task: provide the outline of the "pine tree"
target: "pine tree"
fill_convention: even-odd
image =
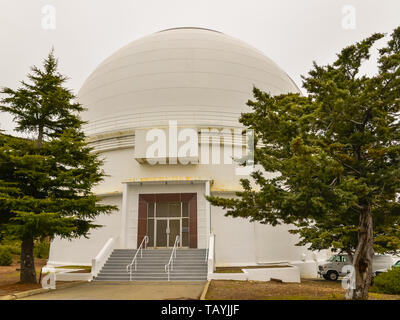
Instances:
[[[7,236],[12,236],[21,240],[21,265],[20,282],[25,283],[36,283],[33,250],[35,239],[58,236],[68,238],[87,237],[91,229],[101,227],[94,223],[95,218],[101,213],[110,213],[115,207],[100,204],[100,199],[95,196],[91,190],[94,185],[102,181],[104,173],[101,169],[102,162],[86,143],[81,127],[84,122],[79,118],[79,112],[84,111],[83,106],[76,102],[74,94],[63,86],[67,78],[57,72],[57,62],[52,51],[44,61],[43,68],[32,67],[32,72],[28,75],[29,83],[22,81],[22,86],[16,90],[3,87],[2,92],[6,97],[2,99],[0,110],[10,113],[14,118],[17,131],[26,134],[30,138],[22,138],[0,135],[0,187],[1,227]]]
[[[372,275],[372,261],[374,253],[392,253],[400,250],[400,205],[398,199],[400,184],[400,130],[398,117],[400,110],[400,26],[392,34],[386,46],[379,50],[378,73],[372,76],[361,74],[360,68],[364,62],[370,59],[370,51],[373,44],[385,35],[377,34],[342,50],[333,64],[319,67],[315,62],[307,77],[303,77],[303,85],[309,95],[289,94],[274,96],[254,88],[254,101],[247,102],[253,111],[242,115],[240,121],[246,127],[254,130],[256,142],[263,142],[255,148],[255,162],[264,169],[254,172],[251,177],[260,190],[253,189],[249,179],[241,179],[243,189],[233,200],[216,197],[207,197],[211,203],[226,209],[229,216],[250,218],[254,221],[275,225],[281,223],[294,224],[297,228],[291,232],[300,235],[299,245],[307,245],[314,250],[331,249],[347,252],[354,266],[355,286],[348,289],[347,297],[354,299],[366,299]],[[265,172],[274,173],[273,178],[267,178]]]

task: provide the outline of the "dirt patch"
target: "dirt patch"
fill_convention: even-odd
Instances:
[[[20,272],[19,269],[20,268],[19,257],[15,256],[13,258],[13,262],[11,266],[0,266],[0,295],[6,295],[33,289],[41,288],[41,284],[23,284],[19,283]],[[35,265],[37,277],[37,280],[39,280],[40,271],[43,266],[46,265],[47,261],[46,259],[39,259],[35,258]]]
[[[12,283],[14,284],[10,284],[0,285],[0,296],[5,295],[10,295],[16,293],[25,291],[29,290],[38,289],[42,287],[40,284],[28,284],[16,283]]]
[[[259,269],[268,268],[266,269],[275,268],[287,268],[291,266],[285,265],[269,265],[261,266],[263,265],[259,266],[249,266],[229,267],[217,267],[215,272],[218,273],[243,273],[242,269]]]
[[[242,269],[239,267],[217,267],[215,271],[217,273],[243,273]]]
[[[58,269],[56,268],[63,269],[80,269],[78,270],[69,272],[72,273],[91,273],[91,266],[75,266],[71,265],[73,266],[60,266],[55,268]]]
[[[85,269],[81,269],[79,270],[78,270],[70,272],[68,273],[91,273],[91,270]]]
[[[341,286],[341,281],[332,282],[319,279],[302,279],[300,283],[281,283],[273,281],[266,282],[252,281],[213,280],[211,282],[206,297],[209,300],[295,300],[339,300],[344,299],[345,290]],[[370,294],[370,299],[396,299],[400,299],[400,296],[384,295]]]

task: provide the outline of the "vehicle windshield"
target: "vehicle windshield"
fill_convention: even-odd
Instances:
[[[326,261],[330,262],[334,262],[336,259],[337,255],[334,255],[332,256]]]

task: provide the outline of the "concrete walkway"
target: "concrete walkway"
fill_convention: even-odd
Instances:
[[[199,299],[206,282],[91,282],[69,288],[55,290],[44,293],[30,296],[20,300],[154,300],[177,299]]]

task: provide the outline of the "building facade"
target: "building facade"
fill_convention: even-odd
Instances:
[[[234,161],[247,153],[249,140],[238,120],[242,112],[252,111],[245,103],[252,98],[253,85],[273,95],[300,91],[287,74],[261,52],[238,40],[216,31],[198,28],[176,28],[159,32],[132,42],[103,61],[87,79],[78,94],[79,101],[87,110],[82,117],[89,123],[84,127],[89,143],[104,161],[105,180],[93,190],[105,203],[116,205],[119,209],[112,214],[100,216],[97,222],[104,227],[91,231],[88,239],[64,240],[56,238],[51,245],[49,265],[88,265],[110,238],[117,239],[118,248],[137,248],[145,235],[149,237],[148,248],[172,247],[177,235],[181,240],[178,248],[208,248],[210,235],[215,235],[215,261],[217,266],[242,266],[272,263],[292,263],[299,266],[303,275],[316,275],[316,261],[325,257],[325,252],[312,252],[301,246],[295,246],[299,238],[287,231],[293,227],[286,225],[274,227],[240,218],[226,217],[223,208],[211,206],[205,198],[206,194],[232,198],[240,188],[239,180],[247,175],[252,166],[241,167]]]

